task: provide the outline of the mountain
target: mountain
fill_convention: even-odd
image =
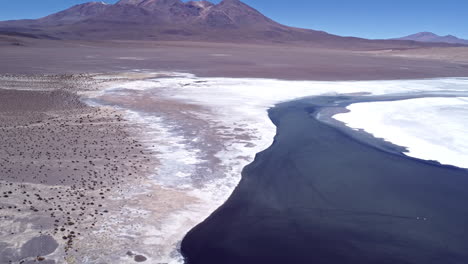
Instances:
[[[251,7],[238,0],[224,0],[218,4],[214,4],[207,1],[197,1],[183,2],[179,0],[122,0],[114,4],[108,4],[101,2],[93,2],[77,5],[63,11],[35,20],[21,20],[0,22],[0,31],[27,34],[32,36],[74,40],[176,40],[199,41],[238,42],[274,42],[278,43],[301,42],[317,46],[347,48],[408,48],[429,45],[411,41],[387,40],[371,40],[349,37],[341,37],[320,31],[290,27],[278,23],[270,19]],[[441,46],[441,44],[429,44]]]
[[[400,40],[409,40],[421,42],[438,43],[442,43],[459,44],[468,45],[468,40],[461,39],[456,37],[452,35],[440,36],[436,34],[429,32],[421,32],[419,33],[418,33],[407,36],[400,38],[397,39]]]
[[[185,3],[179,0],[122,0],[115,4],[107,4],[100,2],[94,2],[77,5],[65,10],[37,20],[24,20],[0,22],[0,30],[10,30],[28,33],[37,33],[41,31],[46,31],[48,35],[53,35],[65,39],[165,39],[169,40],[176,39],[216,39],[223,40],[239,38],[276,38],[280,39],[295,38],[301,39],[308,36],[298,36],[305,31],[281,25],[266,17],[256,10],[238,0],[225,0],[216,5],[206,1],[192,1]],[[325,35],[323,32],[313,31],[320,35]]]

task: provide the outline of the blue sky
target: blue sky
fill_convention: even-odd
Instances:
[[[429,31],[442,35],[451,34],[468,39],[468,0],[244,0],[244,2],[252,6],[271,18],[279,22],[287,25],[322,30],[335,34],[347,36],[355,36],[369,38],[388,38],[402,36],[422,31]],[[0,20],[27,18],[38,18],[62,10],[75,4],[86,2],[86,0],[0,0]],[[113,3],[117,0],[108,0],[107,3]],[[221,0],[214,0],[215,4]]]

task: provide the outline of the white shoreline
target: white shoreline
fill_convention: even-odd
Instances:
[[[162,219],[158,219],[160,223],[144,229],[155,237],[145,243],[154,245],[162,242],[158,256],[149,256],[151,261],[170,263],[182,263],[180,255],[174,254],[179,242],[188,231],[207,217],[216,209],[223,204],[240,181],[242,169],[253,160],[256,154],[270,146],[276,133],[276,128],[271,122],[267,114],[268,109],[278,103],[308,96],[365,93],[371,95],[400,94],[409,94],[423,92],[468,92],[468,78],[452,78],[417,80],[332,82],[310,81],[288,81],[268,79],[201,78],[185,73],[167,73],[162,74],[172,77],[138,81],[124,81],[118,85],[114,85],[106,90],[125,89],[140,91],[152,91],[160,97],[201,106],[210,110],[206,113],[191,113],[199,118],[207,121],[207,129],[217,128],[224,148],[215,155],[222,161],[223,177],[204,182],[202,187],[194,187],[185,177],[189,176],[192,167],[203,161],[197,155],[204,149],[192,149],[187,145],[183,145],[184,140],[204,140],[199,138],[184,138],[179,133],[174,134],[166,127],[171,125],[163,119],[153,120],[128,111],[128,118],[139,124],[143,124],[150,130],[164,131],[160,134],[154,133],[155,139],[144,139],[151,145],[151,141],[171,143],[176,150],[168,146],[155,149],[157,158],[163,162],[152,180],[157,185],[183,193],[188,197],[192,197],[193,201],[173,211]],[[180,168],[172,168],[171,159],[180,158]],[[241,140],[237,138],[240,134],[237,129],[241,129],[250,136]],[[172,181],[171,175],[176,175],[176,182]]]
[[[406,155],[425,160],[434,160],[446,165],[452,165],[468,169],[468,97],[446,98],[433,97],[384,102],[355,103],[346,108],[351,112],[338,114],[332,117],[355,129],[361,129],[379,138],[407,148]]]

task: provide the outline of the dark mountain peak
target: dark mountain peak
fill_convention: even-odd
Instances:
[[[120,0],[115,6],[126,6],[129,8],[140,8],[159,16],[159,20],[163,20],[169,22],[176,22],[182,19],[180,17],[187,17],[197,15],[197,12],[193,10],[189,10],[190,5],[186,4],[179,0]]]
[[[183,3],[179,0],[122,0],[117,3],[117,5],[132,5],[145,8],[146,7],[165,6],[170,6],[176,4],[181,4]]]
[[[225,1],[221,1],[218,5],[215,6],[222,8],[232,8],[243,9],[247,9],[259,13],[261,13],[256,10],[248,5],[238,0],[223,0]]]
[[[239,0],[224,0],[220,2],[219,5],[234,4],[244,4]]]
[[[60,23],[61,24],[73,23],[82,20],[93,17],[105,11],[110,5],[102,2],[90,2],[81,4],[72,7],[63,11],[47,16],[38,20],[41,23],[50,24],[48,23],[56,24]]]
[[[101,1],[95,1],[93,2],[89,2],[81,4],[75,5],[76,6],[95,6],[110,5],[106,3]]]
[[[413,35],[418,36],[428,36],[439,37],[437,34],[430,32],[420,32]]]
[[[203,9],[207,9],[206,8],[214,6],[214,4],[208,1],[190,1],[186,3],[188,5],[201,8]]]
[[[262,13],[238,0],[224,0],[212,8],[207,16],[206,21],[209,25],[217,27],[224,27],[228,26],[235,27],[241,27],[263,29],[268,29],[272,27],[279,26],[279,24],[264,16]]]
[[[146,0],[121,0],[115,4],[120,5],[136,5],[140,4]]]

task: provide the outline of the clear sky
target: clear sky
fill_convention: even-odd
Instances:
[[[468,0],[243,0],[248,4],[257,9],[269,17],[281,23],[288,25],[326,31],[330,33],[346,36],[353,36],[369,38],[389,38],[402,36],[424,31],[429,31],[441,35],[451,34],[468,40]],[[78,3],[89,2],[85,0],[0,0],[0,20],[27,18],[38,18],[64,9]],[[118,0],[107,0],[106,3],[114,3]],[[216,3],[221,0],[212,0]]]

